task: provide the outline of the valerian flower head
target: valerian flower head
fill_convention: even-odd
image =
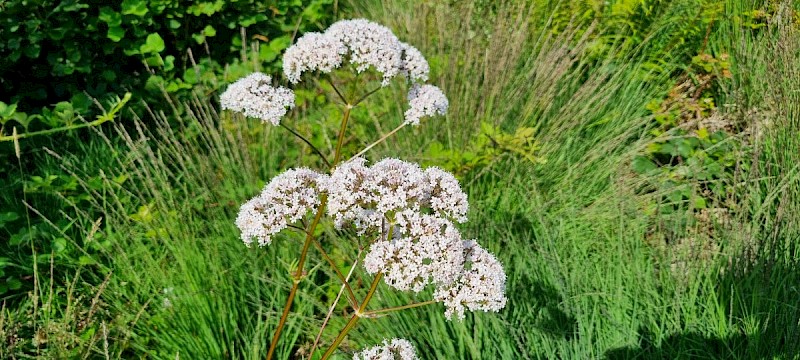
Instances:
[[[364,19],[355,19],[351,20],[342,20],[335,23],[326,30],[325,35],[337,40],[346,46],[349,50],[350,62],[355,65],[358,72],[363,72],[371,66],[383,76],[382,86],[387,86],[390,80],[401,72],[403,65],[402,53],[403,47],[397,37],[386,27]]]
[[[427,82],[430,69],[427,61],[419,50],[408,44],[402,42],[386,27],[364,19],[340,20],[331,26],[323,33],[307,33],[298,39],[296,43],[287,49],[283,58],[283,71],[290,82],[297,83],[305,71],[318,71],[329,74],[332,70],[340,67],[346,58],[355,66],[357,72],[363,72],[371,67],[382,74],[382,85],[386,86],[393,77],[400,75],[412,82]]]
[[[283,71],[289,81],[296,84],[300,79],[302,74],[307,71],[319,71],[323,73],[328,73],[341,66],[343,55],[347,53],[347,48],[342,42],[335,38],[322,33],[310,32],[298,39],[296,43],[287,49],[283,57]]]
[[[360,234],[382,230],[383,222],[395,222],[394,214],[406,210],[422,212],[426,209],[432,209],[432,216],[464,222],[468,208],[466,196],[460,188],[456,179],[451,175],[439,169],[433,168],[424,171],[416,164],[390,158],[382,160],[371,167],[366,167],[364,159],[359,158],[346,162],[335,169],[325,186],[329,196],[328,213],[334,220],[337,227],[352,223]]]
[[[241,238],[246,245],[250,246],[255,238],[259,246],[264,246],[271,243],[271,237],[306,215],[309,210],[317,207],[320,203],[320,183],[325,182],[326,176],[305,168],[289,170],[275,177],[265,187],[261,193],[241,206],[236,223],[241,232]]]
[[[364,266],[369,274],[383,273],[385,282],[390,286],[399,290],[421,292],[430,282],[444,287],[450,284],[463,272],[464,257],[463,242],[459,233],[449,221],[430,215],[420,214],[410,210],[396,214],[397,223],[392,225],[393,235],[391,239],[382,239],[372,244],[369,252],[364,259]]]
[[[411,45],[405,43],[401,43],[403,51],[401,74],[408,78],[412,82],[427,82],[430,69],[429,64],[420,51]]]
[[[452,174],[436,167],[430,167],[425,170],[425,178],[426,186],[430,192],[430,196],[426,200],[430,207],[434,212],[442,214],[460,223],[466,222],[466,217],[469,207],[466,194],[462,190],[458,181]]]
[[[370,169],[365,166],[366,160],[362,158],[357,158],[339,165],[332,173],[325,185],[325,191],[328,195],[327,213],[334,219],[335,226],[339,228],[348,223],[353,223],[361,234],[368,229],[379,227],[382,221],[381,215],[376,213],[374,209],[369,209],[372,197],[369,189],[365,183],[371,175]]]
[[[445,115],[447,111],[449,104],[447,99],[443,92],[437,87],[432,85],[423,85],[415,84],[410,89],[407,97],[410,107],[404,114],[406,123],[413,125],[418,125],[422,117],[441,115]]]
[[[281,119],[286,113],[288,108],[294,108],[295,95],[291,90],[283,87],[273,87],[271,84],[271,77],[262,73],[256,72],[231,84],[220,97],[221,108],[243,113],[246,116],[260,119],[264,122],[269,122],[274,125],[278,125]]]
[[[395,338],[390,341],[385,339],[382,344],[362,351],[362,352],[354,354],[353,360],[417,360],[418,358],[413,346],[408,340]]]
[[[505,307],[506,302],[505,291],[506,276],[502,266],[497,258],[481,247],[474,241],[465,241],[463,245],[465,260],[464,273],[451,285],[438,287],[434,294],[434,298],[439,302],[443,302],[446,308],[445,315],[449,321],[455,314],[458,319],[463,319],[465,310],[476,311],[476,310],[496,312]]]

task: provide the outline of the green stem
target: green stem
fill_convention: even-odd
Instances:
[[[316,148],[311,142],[291,128],[287,126],[282,122],[279,124],[298,138],[304,142],[322,159],[326,166],[330,168],[331,164],[318,148]]]
[[[286,303],[284,307],[282,315],[273,337],[267,356],[267,360],[271,360],[276,348],[278,340],[288,317],[289,313],[301,279],[302,279],[305,260],[310,246],[314,241],[314,232],[321,219],[327,204],[327,195],[323,194],[321,197],[321,201],[313,221],[306,232],[306,238],[297,267],[297,271],[294,277],[293,285]],[[347,123],[349,119],[351,106],[348,105],[343,116],[341,128],[338,137],[337,146],[333,162],[329,168],[335,167],[341,157],[341,150]]]
[[[398,306],[381,309],[370,311],[364,312],[363,315],[366,316],[374,315],[391,312],[423,306],[433,304],[437,302],[434,300],[430,300],[424,302],[414,303],[401,306]]]
[[[325,360],[329,358],[343,340],[347,333],[354,328],[359,318],[363,317],[368,304],[374,295],[379,283],[383,276],[382,271],[375,276],[367,294],[359,307],[328,349],[323,355],[322,360]],[[391,224],[387,233],[387,238],[391,239],[394,228],[394,224]]]
[[[352,107],[351,105],[347,104],[343,116],[343,120],[341,124],[335,152],[334,160],[332,164],[331,168],[335,167],[338,163],[341,157],[341,151],[344,140],[344,135],[350,115]]]
[[[353,105],[353,106],[357,106],[358,105],[362,102],[368,97],[381,89],[383,87],[378,87],[365,94],[356,101]]]
[[[375,146],[379,144],[394,134],[407,125],[406,121],[404,123],[394,129],[388,133],[383,136],[379,139],[366,147],[361,151],[357,154],[350,158],[353,159],[359,157],[364,154]]]
[[[275,351],[279,337],[284,327],[300,282],[302,278],[303,274],[304,263],[310,246],[313,241],[313,235],[316,227],[320,221],[327,202],[327,196],[323,194],[321,201],[314,219],[306,233],[306,238],[298,263],[296,272],[293,278],[293,285],[286,303],[284,307],[283,312],[276,329],[267,355],[267,360],[271,359]]]
[[[354,308],[358,308],[359,306],[354,293],[349,283],[345,278],[338,268],[333,260],[327,253],[318,241],[316,239],[312,242],[315,246],[321,253],[325,259],[334,270],[337,276],[344,286],[345,286],[348,293],[351,304]]]
[[[381,279],[382,279],[383,273],[379,273],[374,279],[368,292],[359,309],[353,315],[328,349],[322,356],[322,360],[328,359],[338,347],[349,331],[353,329],[358,321],[363,315],[367,305],[373,296]]]
[[[0,142],[5,141],[14,141],[25,138],[41,135],[46,135],[59,132],[73,130],[88,127],[97,126],[114,119],[116,114],[120,111],[123,106],[131,99],[131,93],[126,93],[123,98],[114,105],[110,111],[99,117],[96,120],[76,125],[69,125],[57,128],[50,129],[7,136],[0,135]]]

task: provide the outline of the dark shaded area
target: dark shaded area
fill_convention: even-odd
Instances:
[[[568,340],[572,340],[578,336],[578,324],[576,318],[559,308],[559,304],[563,303],[563,299],[558,293],[555,288],[540,281],[535,281],[531,284],[532,294],[530,304],[534,309],[538,309],[538,313],[531,315],[535,315],[535,319],[533,323],[535,327],[553,337],[560,337]]]
[[[613,349],[606,352],[604,358],[610,360],[635,359],[738,359],[747,353],[748,341],[746,336],[740,335],[724,338],[707,337],[701,334],[692,332],[670,336],[657,343],[656,336],[645,329],[640,329],[640,342],[638,346]]]

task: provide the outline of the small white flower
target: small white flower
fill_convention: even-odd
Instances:
[[[458,181],[452,174],[436,167],[430,167],[425,170],[425,178],[426,186],[430,192],[430,196],[425,200],[435,212],[440,213],[460,223],[466,222],[467,218],[466,215],[469,208],[467,196],[462,190]]]
[[[408,340],[395,338],[390,341],[385,339],[382,346],[380,345],[364,350],[361,352],[354,355],[353,360],[417,360],[418,358],[412,344]]]
[[[505,295],[505,288],[506,276],[502,266],[497,258],[471,240],[464,242],[465,262],[464,274],[451,285],[437,288],[433,296],[438,302],[443,302],[446,308],[445,315],[449,321],[455,314],[458,319],[463,319],[465,310],[476,311],[476,310],[496,312],[505,307],[507,299]]]
[[[289,81],[296,84],[300,79],[302,74],[307,71],[319,71],[324,73],[328,73],[341,66],[343,55],[347,53],[347,48],[342,42],[335,38],[321,33],[312,32],[306,34],[297,40],[297,42],[286,50],[283,57],[283,71]]]
[[[241,232],[241,238],[246,245],[250,246],[255,238],[260,246],[271,244],[271,236],[285,229],[288,225],[301,219],[310,210],[317,207],[320,203],[320,183],[326,182],[326,176],[304,168],[289,170],[273,178],[260,194],[241,206],[236,223]]]
[[[410,88],[407,99],[410,107],[405,113],[405,122],[412,125],[418,125],[422,117],[441,115],[445,115],[447,111],[449,104],[447,99],[443,92],[437,87],[432,85],[423,85],[415,84]]]
[[[288,108],[294,108],[295,95],[291,90],[283,87],[275,87],[271,86],[271,77],[262,73],[256,72],[231,84],[220,97],[221,108],[243,113],[246,116],[260,119],[264,122],[269,122],[274,125],[278,125],[281,119],[286,113]]]
[[[430,282],[444,287],[450,284],[463,272],[464,254],[462,240],[460,234],[449,221],[430,215],[421,215],[409,209],[397,214],[397,223],[394,227],[394,235],[392,239],[379,240],[372,244],[364,260],[364,266],[369,274],[383,273],[385,282],[390,286],[399,290],[421,292]]]
[[[366,160],[359,158],[342,164],[334,170],[325,187],[329,200],[327,209],[328,215],[334,218],[337,227],[352,223],[360,233],[381,231],[384,222],[395,222],[394,214],[407,210],[412,210],[419,213],[431,208],[433,216],[461,222],[465,221],[468,208],[467,197],[460,188],[457,180],[450,174],[438,168],[430,168],[424,171],[416,164],[395,159],[387,158],[368,168],[365,164]]]
[[[326,30],[325,35],[337,40],[346,46],[349,50],[350,62],[355,65],[358,72],[363,72],[371,66],[383,75],[382,86],[388,85],[390,79],[399,74],[403,66],[402,53],[403,47],[395,35],[386,27],[364,19],[355,19],[351,20],[342,20],[333,24]]]
[[[403,51],[401,74],[407,77],[411,82],[427,82],[430,69],[429,64],[420,51],[411,45],[405,43],[401,43]]]
[[[362,158],[357,158],[341,164],[335,169],[324,186],[324,190],[328,195],[327,214],[333,218],[336,227],[340,228],[345,224],[353,222],[360,234],[371,228],[379,229],[383,218],[373,210],[368,209],[371,202],[371,195],[366,183],[371,174],[370,170],[365,166],[366,160]]]

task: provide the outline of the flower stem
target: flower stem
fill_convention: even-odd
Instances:
[[[375,276],[366,296],[359,307],[328,349],[323,355],[322,360],[325,360],[329,358],[343,340],[347,333],[354,328],[359,318],[364,316],[367,305],[375,293],[378,285],[383,275],[382,271]],[[390,224],[387,234],[387,238],[391,239],[394,228],[394,224]]]
[[[327,159],[320,150],[315,147],[311,142],[291,128],[287,126],[281,121],[280,125],[301,140],[307,144],[323,161],[327,167],[331,167],[331,163]]]
[[[313,243],[315,246],[321,253],[325,259],[334,270],[338,278],[342,283],[348,292],[349,298],[351,304],[354,308],[358,308],[359,306],[354,293],[349,283],[340,271],[333,260],[330,257],[318,241],[314,238]]]
[[[402,310],[407,309],[419,307],[436,303],[435,299],[427,301],[398,306],[381,309],[369,311],[363,313],[364,316],[374,315]]]
[[[352,159],[356,158],[364,154],[372,148],[377,145],[384,141],[386,139],[394,134],[401,129],[407,125],[406,121],[404,123],[394,129],[388,133],[383,136],[382,137],[365,148],[357,154],[350,158]]]
[[[302,279],[305,260],[310,246],[313,240],[313,235],[316,227],[320,221],[327,202],[327,196],[323,194],[321,200],[321,201],[314,219],[306,233],[306,238],[298,263],[296,272],[293,278],[293,285],[286,303],[284,307],[283,312],[276,329],[267,355],[267,360],[271,359],[275,351],[279,338],[287,319],[301,279]]]
[[[366,296],[362,302],[360,308],[352,316],[348,322],[322,357],[322,360],[328,359],[338,347],[350,330],[354,328],[359,319],[363,316],[366,307],[373,296],[384,273],[380,273],[376,275]]]
[[[313,359],[316,350],[324,330],[327,325],[334,310],[342,294],[345,289],[345,285],[342,285],[335,299],[331,305],[323,323],[320,329],[310,352],[309,359]],[[360,250],[357,256],[356,255],[356,260],[351,267],[345,280],[345,284],[349,280],[357,265],[361,254]],[[353,308],[358,308],[358,305],[354,305]]]
[[[277,328],[276,328],[267,356],[267,360],[270,360],[274,354],[278,340],[285,324],[300,282],[303,276],[304,263],[310,246],[314,240],[314,232],[321,219],[327,204],[327,195],[323,194],[321,197],[321,201],[313,221],[309,226],[306,232],[306,237],[297,267],[297,270],[293,280],[293,284]],[[331,164],[330,168],[334,168],[341,158],[341,149],[348,120],[350,115],[350,111],[352,107],[348,105],[344,113],[341,127],[338,136],[337,147],[334,156],[334,160]]]
[[[353,105],[353,106],[357,106],[358,105],[362,102],[368,97],[381,89],[383,87],[378,87],[374,89],[365,94],[356,101],[355,102]]]
[[[352,108],[351,104],[347,104],[344,111],[343,118],[340,129],[339,133],[333,162],[331,168],[335,167],[338,163],[341,157],[341,151],[344,140],[344,136],[347,125],[350,115]]]

